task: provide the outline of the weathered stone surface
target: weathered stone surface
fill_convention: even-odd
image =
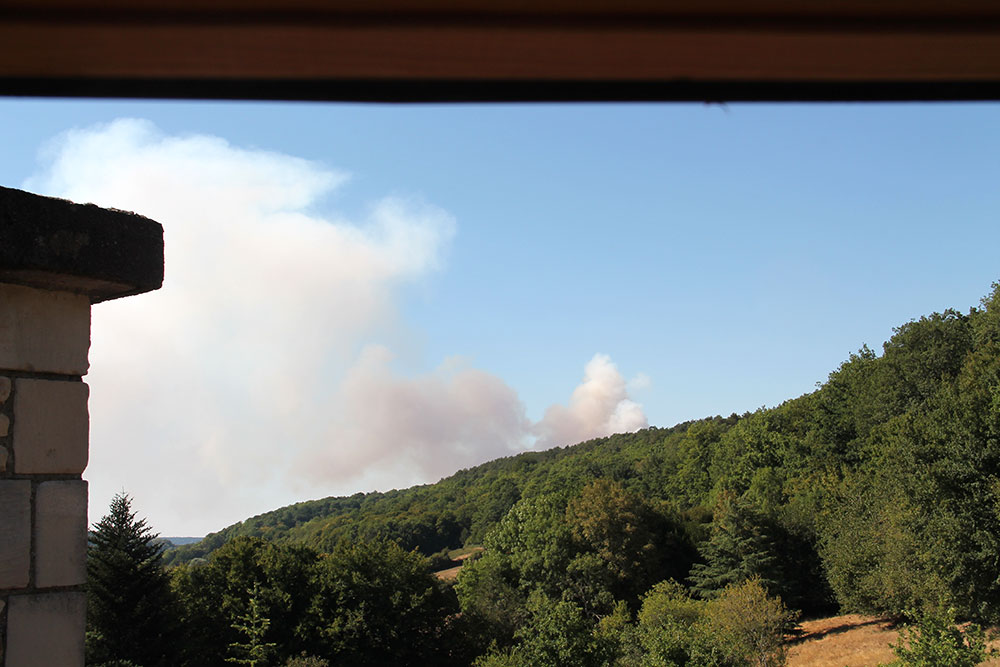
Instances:
[[[6,376],[0,376],[0,404],[5,403],[9,396],[12,386],[12,382],[10,378]]]
[[[79,382],[17,378],[15,385],[13,437],[14,469],[17,474],[81,474],[86,467],[88,460],[89,416],[87,404],[90,389],[85,383]]]
[[[90,303],[86,296],[64,292],[56,292],[0,283],[0,369],[79,375],[87,374],[88,366],[88,354],[90,342]]]
[[[159,223],[133,213],[80,204],[8,188],[0,187],[0,282],[14,283],[86,295],[92,303],[157,289],[161,286],[163,277],[163,231]]]
[[[28,586],[29,577],[31,538],[31,513],[30,498],[31,486],[29,480],[0,480],[0,588],[20,588]]]
[[[86,601],[84,592],[54,592],[50,593],[27,595],[12,595],[9,599],[7,626],[7,643],[5,667],[82,667],[84,663],[84,646]]]
[[[0,437],[4,437],[8,435],[10,423],[9,419],[6,415],[0,414]]]
[[[35,500],[35,586],[42,588],[56,586],[71,586],[86,583],[87,519],[87,482],[79,480],[45,482],[38,485]]]

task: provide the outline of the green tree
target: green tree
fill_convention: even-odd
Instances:
[[[279,663],[304,651],[309,655],[318,655],[319,634],[313,609],[318,590],[317,575],[319,554],[308,548],[296,545],[278,545],[259,538],[242,537],[233,540],[215,552],[207,562],[178,567],[172,572],[172,585],[183,610],[185,664],[195,667],[218,665],[230,656],[230,644],[246,643],[247,635],[235,627],[245,623],[245,618],[253,613],[251,607],[256,604],[259,617],[269,619],[268,640],[276,644],[274,658]]]
[[[527,603],[529,619],[516,633],[518,642],[513,648],[505,651],[493,651],[475,663],[480,667],[562,667],[569,665],[584,667],[596,667],[609,664],[616,651],[615,641],[599,631],[595,624],[586,618],[578,605],[568,601],[556,601],[536,591]]]
[[[727,586],[714,599],[707,601],[693,599],[681,585],[669,580],[657,584],[644,597],[637,624],[638,640],[643,650],[642,667],[773,667],[784,664],[784,635],[790,628],[795,616],[786,609],[780,598],[771,596],[757,578]]]
[[[711,487],[710,470],[713,452],[719,440],[726,431],[727,426],[719,420],[705,420],[691,425],[678,444],[677,453],[680,459],[676,473],[664,481],[672,496],[681,498],[689,505],[697,505],[705,502]]]
[[[705,614],[705,623],[716,647],[721,649],[729,664],[750,667],[774,667],[785,663],[784,635],[792,627],[796,615],[785,608],[780,598],[769,595],[766,588],[759,579],[755,578],[737,585],[730,585],[720,593],[718,597],[707,604]]]
[[[87,562],[88,623],[87,638],[88,664],[131,662],[146,667],[174,664],[174,608],[168,580],[161,563],[161,546],[145,519],[139,519],[131,507],[131,498],[122,492],[113,498],[108,513],[95,524],[90,534]]]
[[[629,598],[634,600],[656,580],[664,577],[662,570],[667,555],[661,543],[669,528],[642,497],[628,491],[617,481],[598,479],[585,486],[578,495],[569,502],[566,512],[566,522],[570,529],[577,547],[583,553],[570,564],[569,570],[590,573],[592,581],[607,580],[609,591],[615,598]],[[587,605],[594,596],[591,591],[589,595],[580,596],[579,603]],[[604,614],[610,611],[610,604],[598,610]],[[591,556],[592,565],[580,559],[584,556]],[[603,564],[603,576],[593,564]]]
[[[178,567],[172,579],[185,610],[185,642],[193,645],[184,660],[192,667],[215,667],[230,658],[280,664],[301,656],[318,656],[338,665],[384,665],[451,664],[453,619],[458,610],[454,596],[440,585],[427,568],[426,558],[386,541],[343,542],[328,555],[297,545],[275,544],[259,538],[240,537],[225,545],[203,564]],[[270,643],[274,651],[260,649]]]
[[[520,490],[515,479],[510,476],[505,476],[497,479],[491,484],[477,500],[473,514],[469,537],[469,541],[476,543],[481,542],[490,528],[496,525],[510,509],[520,498]]]
[[[469,561],[460,569],[455,589],[461,607],[463,619],[475,620],[486,636],[486,642],[495,641],[502,645],[509,645],[513,640],[514,632],[526,618],[525,605],[526,597],[521,590],[519,573],[507,555],[488,550],[483,557]]]
[[[261,591],[259,582],[254,582],[253,588],[248,589],[249,601],[249,607],[247,613],[236,620],[231,626],[245,638],[245,642],[234,642],[229,645],[229,650],[232,655],[226,659],[227,662],[254,667],[263,667],[269,664],[274,653],[276,643],[264,641],[271,621],[264,615],[261,602]]]
[[[449,648],[442,639],[442,630],[447,627],[446,619],[457,611],[457,605],[441,588],[427,567],[425,559],[417,553],[406,551],[393,542],[372,541],[368,542],[343,543],[319,562],[319,588],[313,609],[324,650],[315,654],[329,656],[337,665],[408,665],[441,664],[441,656]]]
[[[700,547],[705,562],[692,567],[690,580],[696,593],[705,599],[714,597],[731,584],[739,584],[753,578],[759,578],[772,593],[778,590],[780,584],[772,532],[765,517],[749,501],[738,499],[725,499],[719,504],[709,540]]]
[[[941,572],[929,562],[928,547],[947,546],[925,544],[920,533],[928,517],[912,500],[898,481],[878,470],[847,474],[831,504],[821,528],[823,534],[821,552],[830,585],[843,609],[868,613],[898,613],[944,594]]]
[[[482,557],[464,565],[459,574],[456,590],[463,612],[479,617],[494,628],[493,638],[504,644],[509,643],[515,630],[527,617],[523,607],[531,593],[537,589],[554,598],[559,598],[567,587],[567,570],[575,552],[572,536],[565,520],[566,494],[546,494],[518,501],[485,539],[485,551]]]
[[[917,623],[903,627],[898,642],[891,646],[902,667],[973,667],[996,655],[996,650],[988,649],[985,633],[978,625],[971,624],[962,630],[955,625],[955,609],[942,606],[934,610],[913,614]]]
[[[973,333],[967,317],[950,308],[943,313],[935,313],[907,323],[894,329],[894,335],[884,345],[884,351],[879,370],[878,384],[883,412],[880,421],[886,421],[892,417],[926,404],[937,394],[943,382],[956,377],[973,345]]]
[[[957,375],[953,375],[955,345],[930,345],[939,337],[946,343],[952,339],[935,335],[935,317],[907,332],[923,331],[919,338],[931,361],[899,351],[896,366],[907,368],[905,376],[921,378],[920,399],[907,402],[906,411],[872,427],[863,444],[864,460],[853,470],[846,470],[838,492],[832,495],[817,531],[822,537],[822,552],[829,579],[842,605],[858,610],[899,612],[931,605],[944,598],[964,616],[993,623],[1000,614],[1000,572],[995,555],[1000,548],[1000,390],[1000,348],[986,335],[964,356]],[[986,312],[969,316],[973,326],[981,332]],[[937,375],[937,389],[932,392],[929,377]]]
[[[690,661],[693,645],[697,640],[697,632],[705,613],[706,602],[691,598],[683,586],[671,579],[657,584],[644,595],[637,626],[638,638],[643,650],[644,658],[642,664],[651,666],[686,665]]]

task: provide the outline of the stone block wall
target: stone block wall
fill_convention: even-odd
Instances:
[[[90,301],[84,296],[0,283],[0,434],[0,525],[4,534],[0,546],[0,621],[6,614],[6,636],[0,637],[6,665],[82,665],[85,599],[87,528],[87,483],[80,478],[87,464],[89,423],[87,407],[88,389],[81,376],[86,371],[89,339]]]
[[[163,274],[162,228],[153,221],[129,213],[76,204],[0,187],[0,664],[4,667],[83,667],[86,618],[87,482],[82,479],[89,453],[89,388],[82,378],[88,371],[91,304],[160,287]]]

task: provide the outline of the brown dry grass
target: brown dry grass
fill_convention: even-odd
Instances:
[[[889,619],[853,614],[804,622],[800,624],[801,634],[790,640],[791,646],[788,653],[788,667],[866,667],[891,662],[894,658],[890,644],[897,640],[898,632]]]
[[[435,576],[439,579],[447,581],[451,581],[456,579],[461,568],[465,561],[473,555],[483,551],[483,547],[476,546],[469,549],[457,550],[457,555],[452,556],[452,562],[459,562],[459,565],[443,570],[435,572]]]
[[[803,622],[800,627],[801,634],[789,640],[788,667],[869,667],[893,662],[894,656],[890,645],[898,639],[898,630],[891,619],[852,614]],[[1000,667],[1000,659],[995,659],[981,664],[991,667]],[[1000,649],[1000,640],[994,640],[990,645]]]
[[[451,581],[456,579],[461,568],[461,565],[435,572],[435,576],[439,579],[446,581]]]

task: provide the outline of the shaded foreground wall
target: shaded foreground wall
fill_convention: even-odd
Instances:
[[[7,667],[49,666],[70,667],[83,666],[86,601],[87,483],[81,477],[89,457],[88,385],[82,381],[89,368],[90,308],[93,303],[159,288],[163,275],[162,227],[156,222],[133,214],[73,203],[0,187],[0,665]]]

